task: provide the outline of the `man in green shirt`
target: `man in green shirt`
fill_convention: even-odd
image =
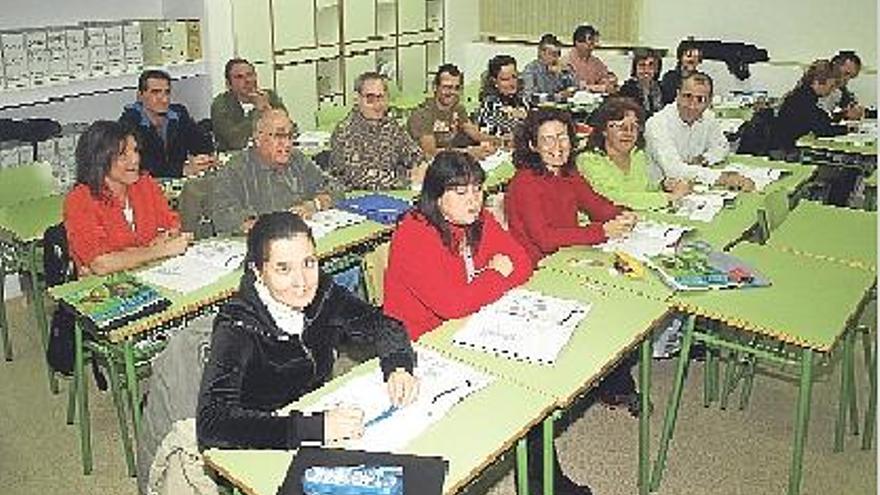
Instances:
[[[251,134],[255,117],[269,109],[274,108],[286,110],[282,101],[272,90],[259,88],[255,68],[247,59],[233,58],[226,63],[225,72],[227,91],[216,96],[211,107],[211,119],[218,150],[227,151],[243,149],[246,145]]]
[[[247,233],[260,214],[276,211],[289,210],[308,218],[317,211],[331,208],[334,201],[343,197],[341,188],[300,151],[293,147],[294,126],[284,110],[272,109],[261,114],[255,124],[253,134],[254,146],[234,155],[228,164],[220,169],[216,178],[211,216],[217,234]]]

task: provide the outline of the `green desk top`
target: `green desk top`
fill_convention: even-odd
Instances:
[[[785,221],[771,234],[768,245],[810,256],[815,256],[849,264],[876,272],[877,264],[877,213],[830,206],[810,201],[802,201],[795,210],[791,211]]]
[[[745,106],[731,106],[724,105],[713,107],[712,109],[716,117],[720,119],[741,119],[745,121],[750,120],[753,115],[754,111],[751,107]]]
[[[421,337],[418,343],[437,349],[445,354],[487,370],[529,388],[552,396],[560,407],[564,407],[618,362],[628,349],[640,342],[667,310],[665,303],[644,298],[630,292],[586,283],[571,275],[543,268],[536,272],[524,288],[563,298],[575,299],[592,303],[591,309],[560,354],[554,366],[546,366],[508,359],[477,350],[453,345],[451,340],[466,320],[451,321]]]
[[[237,290],[242,271],[239,269],[224,276],[214,283],[188,294],[183,294],[162,288],[157,288],[172,304],[163,311],[138,320],[109,332],[108,336],[111,342],[119,342],[127,338],[152,329],[196,311],[200,308],[228,298]],[[391,227],[370,221],[360,223],[334,231],[317,240],[317,252],[321,258],[328,258],[346,251],[355,245],[375,239],[390,231]],[[99,284],[103,278],[95,276],[91,276],[69,283],[50,288],[48,293],[56,299],[64,299],[71,294]]]
[[[613,269],[614,254],[604,252],[596,248],[585,246],[574,246],[561,249],[555,253],[542,259],[539,263],[541,267],[565,273],[579,278],[596,282],[628,291],[644,297],[663,302],[668,300],[674,291],[661,281],[658,276],[647,268],[644,277],[638,278],[633,278],[620,274]]]
[[[28,200],[0,208],[0,229],[9,233],[18,242],[30,242],[42,239],[45,229],[61,222],[64,197],[63,195],[53,195]]]
[[[504,185],[512,179],[516,171],[516,170],[512,162],[505,162],[488,172],[484,185],[484,189],[491,192],[498,189],[502,189]]]
[[[772,283],[771,287],[744,289],[704,291],[677,293],[672,300],[673,304],[684,311],[724,322],[735,327],[772,337],[782,341],[824,352],[830,350],[846,328],[848,321],[855,315],[865,294],[875,282],[874,273],[833,262],[748,243],[741,243],[731,250],[731,254],[741,258],[768,277]]]
[[[760,194],[769,194],[779,190],[785,190],[791,193],[798,189],[799,186],[809,180],[817,170],[817,166],[798,163],[794,163],[772,160],[765,157],[735,154],[729,157],[728,161],[734,163],[740,163],[751,166],[780,169],[788,171],[788,173],[778,180],[768,185]]]
[[[878,187],[877,186],[877,170],[874,170],[865,180],[865,185],[874,188]]]
[[[669,212],[643,212],[639,214],[645,218],[668,223],[690,226],[696,229],[687,234],[688,238],[705,240],[717,249],[722,249],[728,244],[737,240],[757,222],[757,211],[763,203],[763,195],[756,193],[740,193],[735,199],[733,207],[722,209],[711,222],[696,221],[681,217]]]
[[[809,135],[797,140],[796,146],[800,148],[810,148],[820,150],[833,151],[851,154],[873,156],[877,154],[876,140],[869,144],[857,144],[844,142],[840,142],[830,138],[817,137]]]
[[[528,390],[506,380],[499,378],[485,388],[473,394],[455,406],[442,418],[402,449],[402,453],[441,456],[450,462],[444,485],[443,493],[454,493],[461,489],[551,411],[553,402],[551,398]],[[275,495],[284,479],[295,452],[271,450],[258,451],[210,449],[204,453],[206,462],[246,493],[252,495]],[[332,381],[317,391],[302,398],[296,405],[312,403],[324,394],[336,389],[352,377],[375,368],[378,361],[373,360],[359,366],[350,372]]]

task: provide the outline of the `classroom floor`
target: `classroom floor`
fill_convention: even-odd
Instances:
[[[116,439],[117,423],[109,393],[98,393],[93,386],[90,400],[95,466],[91,476],[82,476],[76,428],[65,424],[66,382],[62,382],[62,393],[54,396],[49,393],[41,353],[29,310],[22,297],[7,302],[15,359],[11,362],[0,362],[0,493],[21,495],[66,494],[136,494],[135,480],[126,476],[120,441]],[[702,364],[694,363],[687,383],[665,477],[658,494],[690,495],[784,494],[789,467],[796,385],[766,376],[756,378],[750,407],[744,411],[701,407]],[[636,494],[635,473],[637,462],[637,421],[625,413],[594,405],[572,423],[556,441],[563,466],[573,479],[590,484],[595,495]],[[803,494],[861,495],[877,493],[877,450],[860,451],[860,437],[848,436],[844,453],[831,452],[839,379],[835,366],[833,373],[822,375],[814,387],[811,418],[804,462]],[[483,476],[466,491],[471,494],[514,495],[511,455],[487,469]],[[674,361],[656,361],[653,370],[655,412],[652,416],[653,447],[656,448],[665,402],[674,375]],[[866,397],[867,387],[860,351],[857,365],[859,398]],[[875,311],[869,309],[865,321],[876,321]]]

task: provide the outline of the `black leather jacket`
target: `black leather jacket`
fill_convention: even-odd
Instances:
[[[330,377],[335,357],[335,349],[342,339],[374,343],[386,378],[398,366],[412,372],[415,358],[409,339],[402,324],[383,315],[381,310],[363,302],[322,274],[314,301],[304,309],[305,326],[301,337],[287,334],[278,328],[254,287],[255,275],[246,269],[237,295],[222,307],[215,320],[210,355],[203,374],[197,410],[197,434],[199,447],[288,449],[295,448],[304,440],[323,441],[323,414],[306,416],[295,410],[288,416],[277,416],[274,411],[324,384]]]

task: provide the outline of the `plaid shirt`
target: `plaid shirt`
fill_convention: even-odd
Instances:
[[[330,163],[329,172],[348,189],[386,190],[409,187],[409,170],[425,159],[421,149],[398,123],[387,116],[378,121],[371,121],[363,117],[355,108],[336,128],[331,137]]]
[[[528,109],[528,106],[521,93],[510,96],[503,96],[495,92],[488,92],[482,100],[480,106],[475,113],[473,119],[478,127],[487,134],[495,136],[511,135],[516,126],[523,120],[512,115],[511,109]]]

